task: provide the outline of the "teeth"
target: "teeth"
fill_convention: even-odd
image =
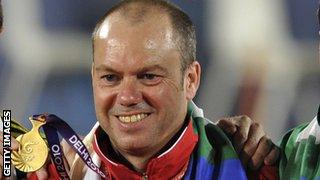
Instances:
[[[130,122],[130,117],[125,117],[125,122]]]
[[[128,116],[119,116],[120,121],[123,122],[128,123],[132,122],[131,123],[140,121],[149,115],[144,113],[142,114],[140,114]]]

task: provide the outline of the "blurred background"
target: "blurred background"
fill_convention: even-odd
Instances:
[[[232,0],[171,0],[190,15],[196,26],[198,39],[198,52],[197,56],[203,68],[201,87],[195,100],[198,105],[204,109],[206,116],[214,121],[222,117],[246,114],[263,124],[270,137],[276,141],[288,130],[295,125],[304,122],[311,121],[315,116],[320,100],[320,67],[318,57],[318,29],[316,14],[318,2],[314,0],[309,1],[291,0],[269,0],[265,1],[247,0],[236,1]],[[87,133],[96,120],[93,104],[90,70],[91,66],[91,33],[97,20],[113,5],[119,1],[113,0],[67,0],[30,0],[26,1],[16,0],[3,0],[3,4],[5,20],[4,30],[0,38],[0,109],[12,109],[13,117],[30,128],[27,118],[31,115],[46,112],[54,113],[68,122],[78,133],[83,134]]]

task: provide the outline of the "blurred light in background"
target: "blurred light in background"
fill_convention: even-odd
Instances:
[[[216,120],[220,117],[245,114],[263,123],[270,137],[276,140],[289,128],[299,123],[309,121],[315,116],[317,107],[320,101],[320,69],[317,59],[317,22],[316,17],[317,1],[277,0],[262,1],[248,0],[237,1],[227,0],[172,0],[189,14],[196,25],[198,40],[198,59],[203,67],[202,83],[196,99],[197,104],[205,110],[205,114],[209,119]],[[3,2],[5,19],[5,28],[1,37],[0,48],[0,109],[12,108],[14,117],[27,125],[27,117],[37,113],[48,112],[56,114],[64,119],[80,134],[86,134],[95,121],[90,75],[91,61],[91,32],[99,18],[118,0],[96,0],[86,1],[70,0],[66,1],[62,0],[31,0],[27,1],[11,0]]]

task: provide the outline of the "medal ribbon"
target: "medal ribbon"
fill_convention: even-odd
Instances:
[[[69,125],[64,121],[55,115],[51,114],[42,114],[40,115],[34,115],[32,119],[37,119],[41,116],[45,116],[46,124],[42,126],[46,136],[50,150],[50,153],[52,160],[61,179],[65,179],[66,180],[70,179],[67,172],[63,162],[63,152],[61,148],[58,133],[62,136],[71,147],[76,151],[79,156],[85,163],[88,167],[98,174],[103,178],[106,178],[106,176],[93,162],[91,158],[88,150],[79,137]]]

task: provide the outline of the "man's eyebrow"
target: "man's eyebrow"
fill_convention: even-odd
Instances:
[[[94,68],[95,70],[99,72],[100,71],[105,71],[114,72],[118,72],[116,70],[111,67],[107,66],[103,64],[101,65],[100,65]]]
[[[156,70],[159,70],[165,72],[166,73],[169,71],[167,69],[160,65],[149,65],[151,66],[147,66],[140,69],[139,71],[144,72]]]
[[[137,69],[137,72],[146,72],[155,70],[159,70],[165,73],[168,73],[168,70],[162,66],[157,64],[155,65],[151,65],[147,66]],[[105,73],[105,71],[118,73],[119,71],[109,66],[107,66],[103,64],[101,65],[100,65],[94,68],[95,70],[95,71],[99,72],[104,71]]]

